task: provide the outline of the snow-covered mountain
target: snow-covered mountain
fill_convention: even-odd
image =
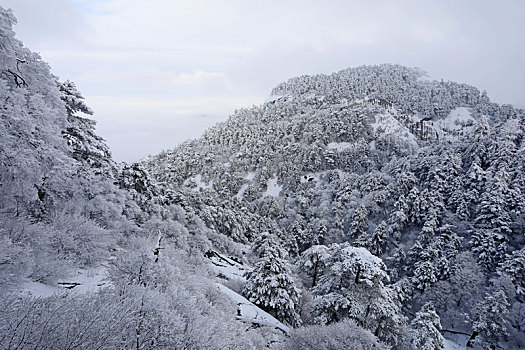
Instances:
[[[11,349],[99,348],[174,349],[438,349],[472,345],[479,348],[515,348],[524,347],[525,311],[525,175],[524,110],[492,104],[486,94],[469,85],[425,80],[420,70],[396,65],[362,66],[327,75],[301,76],[278,85],[262,105],[236,111],[228,120],[208,130],[202,137],[136,164],[116,164],[104,140],[95,133],[91,110],[73,83],[54,77],[46,63],[16,40],[12,27],[16,20],[11,12],[0,8],[0,304],[0,348]]]
[[[431,302],[448,331],[473,334],[470,341],[488,346],[504,339],[522,342],[517,312],[522,310],[523,275],[517,271],[523,266],[524,184],[524,111],[511,106],[492,103],[484,92],[468,85],[424,79],[421,70],[395,65],[353,67],[330,75],[305,76],[292,79],[275,88],[262,105],[236,111],[228,120],[210,129],[200,138],[146,160],[142,164],[161,187],[179,193],[189,207],[211,228],[242,243],[248,243],[265,231],[276,237],[300,273],[300,281],[313,300],[306,308],[311,316],[301,315],[310,322],[331,323],[325,303],[344,313],[335,320],[348,317],[363,326],[368,319],[359,314],[359,307],[343,291],[322,290],[306,275],[303,259],[318,250],[340,252],[338,244],[364,247],[386,263],[385,293],[393,295],[403,310],[398,314],[411,318],[419,308]],[[484,309],[497,299],[504,304],[500,311],[509,315],[494,327],[511,338],[475,331],[489,316]],[[323,266],[316,278],[329,277],[329,267]],[[325,259],[336,259],[333,255],[326,253]],[[364,327],[376,333],[380,328]],[[399,289],[408,294],[400,296]]]

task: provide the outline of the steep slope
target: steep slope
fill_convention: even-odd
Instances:
[[[414,314],[424,302],[433,301],[445,327],[450,330],[469,333],[493,315],[487,315],[487,308],[494,295],[504,291],[510,316],[505,320],[511,341],[523,342],[522,328],[515,315],[523,306],[523,275],[515,271],[522,261],[524,243],[525,145],[523,141],[525,114],[523,110],[490,102],[485,92],[464,84],[424,80],[421,70],[394,65],[353,67],[330,75],[302,76],[280,84],[263,105],[236,111],[228,120],[210,129],[200,138],[146,160],[142,163],[157,183],[178,193],[208,226],[240,242],[249,242],[265,231],[272,231],[298,265],[310,246],[345,242],[365,248],[385,261],[392,288],[407,288],[403,305],[406,315]],[[503,339],[493,334],[474,331],[471,341],[487,346]],[[317,298],[317,305],[325,299],[315,288],[305,288]],[[469,323],[462,322],[461,312],[470,316]],[[303,278],[305,286],[313,283]]]

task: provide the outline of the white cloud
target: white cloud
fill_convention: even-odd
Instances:
[[[197,70],[191,73],[182,73],[176,76],[172,80],[173,85],[179,85],[184,88],[195,89],[199,91],[207,91],[211,90],[222,89],[226,91],[230,91],[233,86],[224,73],[220,72],[208,72],[201,70]]]
[[[66,0],[3,0],[0,6],[13,9],[18,20],[18,24],[14,27],[18,37],[22,39],[25,45],[29,46],[33,51],[41,51],[43,44],[47,49],[68,50],[74,47],[85,49],[87,44],[85,37],[90,35],[91,28],[87,22],[84,13],[72,5],[70,1]]]

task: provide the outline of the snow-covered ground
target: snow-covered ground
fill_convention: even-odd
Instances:
[[[273,177],[268,180],[267,184],[267,188],[263,195],[264,196],[268,196],[279,197],[279,193],[281,192],[282,188],[282,186],[278,185],[276,177]]]
[[[445,118],[433,122],[432,128],[436,131],[441,139],[443,138],[447,139],[454,138],[462,134],[467,133],[472,130],[475,122],[474,118],[471,115],[470,110],[466,107],[460,107],[451,111],[449,115]]]
[[[110,282],[107,279],[107,269],[102,266],[101,267],[87,270],[83,269],[77,270],[76,275],[59,280],[56,284],[52,285],[42,283],[33,281],[28,281],[22,284],[20,291],[22,293],[36,297],[48,297],[53,295],[62,293],[65,291],[70,291],[76,293],[84,293],[97,291],[109,285]]]
[[[465,335],[461,334],[452,334],[447,332],[447,333],[443,334],[446,336],[444,344],[445,345],[444,350],[467,350],[467,347],[465,345],[467,342],[469,337]]]
[[[22,284],[21,293],[32,296],[37,297],[47,297],[55,295],[60,293],[64,291],[63,289],[58,287],[59,286],[54,286],[38,282],[32,281],[27,281]]]
[[[249,185],[248,183],[244,184],[243,184],[239,191],[236,195],[237,200],[241,201],[243,200],[244,192],[248,189]]]
[[[269,327],[269,329],[278,331],[287,334],[290,332],[290,328],[280,322],[272,316],[255,305],[241,295],[219,283],[216,283],[218,289],[237,304],[237,319],[243,322],[263,326]]]
[[[345,142],[332,142],[327,145],[328,150],[329,149],[332,149],[337,151],[338,152],[342,152],[348,149],[350,149],[354,147],[354,145],[353,143]]]
[[[208,189],[213,187],[213,180],[208,183],[203,182],[201,173],[185,180],[183,184],[185,185],[183,186],[191,186],[193,190],[194,191],[198,191],[202,189]],[[195,186],[192,186],[194,182]]]
[[[250,172],[248,173],[247,173],[245,177],[243,178],[248,181],[252,181],[255,178],[256,172]]]
[[[371,126],[377,136],[394,136],[398,139],[404,141],[408,145],[415,147],[418,145],[416,137],[390,113],[386,112],[387,113],[382,113],[375,116],[375,122],[371,124]]]
[[[447,339],[445,339],[444,346],[444,350],[467,350],[467,348],[451,340]]]
[[[251,271],[251,267],[243,264],[231,258],[218,253],[212,251],[207,253],[207,256],[210,261],[212,270],[215,272],[216,276],[220,278],[224,278],[230,280],[245,280],[244,275],[246,272]]]
[[[250,183],[255,177],[256,172],[250,172],[246,174],[243,179],[247,182],[243,184],[239,191],[235,196],[236,199],[237,197],[237,200],[242,201],[243,199],[244,193],[248,188],[250,184]]]

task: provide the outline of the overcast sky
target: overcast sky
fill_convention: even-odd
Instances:
[[[15,29],[18,36],[30,49],[40,53],[56,75],[75,82],[94,111],[98,133],[106,139],[116,159],[130,162],[175,146],[186,139],[197,137],[208,127],[227,118],[235,109],[262,103],[276,84],[296,75],[334,72],[348,67],[366,64],[395,63],[423,68],[433,78],[465,82],[486,90],[493,101],[525,106],[525,1],[496,0],[380,1],[320,1],[266,1],[96,0],[0,0],[0,5],[14,10],[19,22]]]

